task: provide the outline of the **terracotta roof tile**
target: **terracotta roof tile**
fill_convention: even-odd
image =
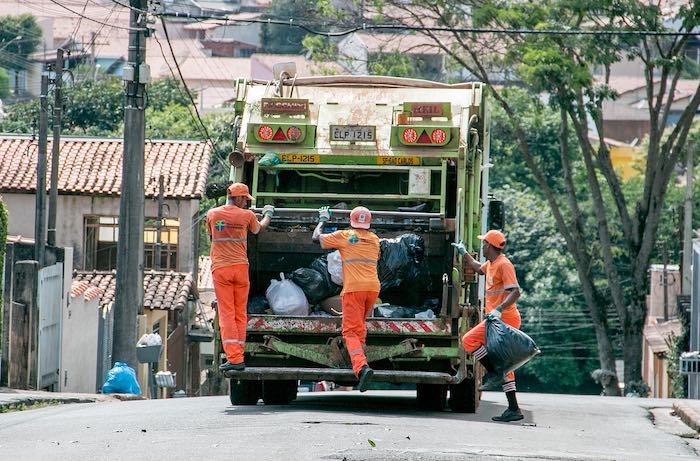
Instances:
[[[123,139],[98,139],[65,137],[61,139],[58,186],[59,193],[66,194],[118,196],[120,192],[122,167]],[[156,140],[145,143],[145,195],[151,198],[158,195],[158,176],[164,174],[165,198],[200,198],[203,194],[207,176],[210,157],[210,145],[201,142]],[[36,170],[38,142],[30,137],[3,135],[0,139],[0,192],[34,192],[36,185]],[[51,140],[47,146],[48,166],[51,161]],[[47,176],[47,188],[50,183],[50,170]]]
[[[157,310],[178,310],[184,308],[191,294],[193,286],[192,274],[169,271],[147,271],[144,275],[144,309]],[[103,293],[100,303],[102,307],[108,305],[114,301],[116,275],[115,271],[74,271],[73,276],[73,287],[86,282],[92,288],[97,288]],[[85,292],[87,298],[89,287]]]

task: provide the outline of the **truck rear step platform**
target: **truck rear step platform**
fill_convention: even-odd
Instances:
[[[292,380],[353,382],[358,380],[351,369],[316,368],[268,367],[250,367],[242,371],[229,371],[223,374],[228,378],[243,380]],[[372,382],[401,383],[453,384],[459,383],[463,378],[458,375],[452,375],[448,373],[438,372],[375,370]]]

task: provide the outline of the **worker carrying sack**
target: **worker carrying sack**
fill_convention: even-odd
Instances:
[[[284,274],[280,272],[280,277],[281,281],[271,280],[270,285],[266,291],[266,297],[274,314],[278,315],[295,316],[305,316],[309,314],[309,305],[306,296],[300,287],[290,280],[285,279]]]
[[[499,374],[505,374],[515,370],[523,365],[540,352],[534,341],[525,333],[505,323],[499,319],[489,317],[486,320],[486,347],[490,361],[494,368],[493,371]]]

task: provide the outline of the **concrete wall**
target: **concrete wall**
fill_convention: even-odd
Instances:
[[[59,195],[57,215],[57,245],[74,248],[73,263],[74,269],[82,269],[84,261],[84,218],[91,215],[108,216],[119,216],[119,197],[98,197],[79,195]],[[166,217],[177,218],[180,224],[178,248],[178,271],[183,272],[191,272],[195,267],[195,257],[193,245],[193,238],[199,227],[192,227],[193,216],[198,213],[199,200],[166,200],[165,202],[169,207],[169,213]],[[3,193],[3,200],[8,209],[9,221],[8,234],[34,238],[35,195],[31,194]],[[147,198],[145,205],[145,217],[152,218],[157,216],[157,201]]]

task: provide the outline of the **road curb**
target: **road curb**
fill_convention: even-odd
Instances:
[[[685,402],[679,401],[673,404],[673,409],[679,416],[684,423],[697,432],[700,432],[700,411],[692,405]]]
[[[8,412],[26,410],[39,407],[65,404],[82,403],[94,403],[99,399],[93,398],[61,397],[57,397],[53,398],[49,397],[42,397],[38,398],[34,397],[20,397],[7,401],[0,402],[0,414]]]

